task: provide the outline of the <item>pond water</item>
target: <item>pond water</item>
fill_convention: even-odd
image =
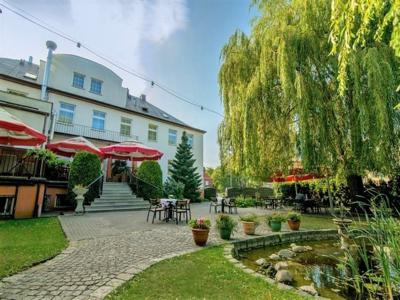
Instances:
[[[336,269],[337,259],[345,254],[340,250],[340,246],[337,241],[328,240],[326,241],[295,243],[298,245],[311,246],[313,250],[302,253],[297,253],[296,256],[288,261],[288,269],[294,278],[293,287],[299,287],[305,285],[309,285],[313,283],[320,296],[334,300],[351,299],[351,297],[346,297],[340,290],[336,283],[335,278],[342,277],[342,274]],[[275,263],[278,261],[273,261],[269,259],[270,255],[277,252],[282,249],[290,249],[290,245],[280,245],[257,249],[241,253],[243,263],[250,268],[257,271],[259,266],[254,262],[261,258],[265,258],[267,262]]]

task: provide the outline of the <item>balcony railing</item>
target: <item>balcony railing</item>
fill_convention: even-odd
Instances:
[[[89,138],[116,142],[133,141],[138,141],[138,136],[134,135],[123,135],[119,132],[107,130],[99,130],[88,126],[77,124],[72,124],[57,122],[55,125],[55,132],[68,134],[69,135],[81,136]]]

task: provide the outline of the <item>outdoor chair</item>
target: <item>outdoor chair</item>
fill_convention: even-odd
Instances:
[[[238,211],[237,213],[237,207],[235,198],[228,198],[225,205],[227,206],[229,210],[229,214],[233,213],[234,210],[237,215]]]
[[[188,209],[189,204],[190,206],[190,200],[178,200],[176,203],[174,211],[176,223],[177,225],[179,220],[180,222],[182,219],[182,214],[183,216],[184,214],[186,223],[188,223],[189,212],[190,208]]]
[[[191,210],[190,201],[192,200],[188,199],[183,199],[187,202],[185,208],[188,212],[189,218],[190,221],[191,219]]]
[[[210,200],[209,213],[211,213],[211,210],[213,206],[214,208],[214,212],[217,213],[217,211],[218,207],[222,207],[222,203],[218,203],[218,201],[216,197],[211,197]]]
[[[147,222],[148,222],[151,211],[153,213],[152,222],[153,223],[158,212],[159,216],[159,220],[161,220],[161,214],[163,211],[165,215],[166,209],[159,203],[161,202],[157,199],[150,199],[149,204],[150,202],[150,204],[147,216]]]

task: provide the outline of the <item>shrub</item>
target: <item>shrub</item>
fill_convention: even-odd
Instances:
[[[237,222],[230,216],[226,214],[219,214],[216,219],[216,224],[218,229],[227,229],[232,230],[236,228],[237,224]]]
[[[184,188],[184,184],[176,181],[171,178],[169,178],[164,184],[164,194],[167,198],[168,197],[171,195],[176,199],[182,199],[183,197]]]
[[[204,191],[204,199],[210,200],[212,197],[216,197],[217,195],[217,190],[215,188],[209,187],[210,188],[205,188]]]
[[[87,152],[82,151],[76,154],[73,161],[71,165],[68,184],[69,190],[70,191],[78,184],[85,186],[87,186],[95,180],[101,173],[101,163],[99,158],[94,154]],[[88,203],[92,202],[98,196],[98,186],[99,182],[96,182],[89,190],[85,195],[85,202]],[[76,196],[72,196],[73,200]]]
[[[301,221],[301,214],[296,212],[288,212],[287,217],[287,219],[295,222],[300,221]]]
[[[253,222],[257,225],[255,226],[259,225],[258,216],[255,214],[246,214],[248,215],[240,216],[239,215],[240,220],[246,222]]]
[[[256,206],[255,205],[255,200],[251,198],[245,198],[244,196],[240,196],[236,198],[236,203],[237,207],[245,208],[250,207]]]
[[[155,161],[143,161],[139,166],[137,175],[139,179],[138,182],[138,187],[139,185],[138,191],[140,196],[147,200],[162,197],[162,172],[159,164]]]
[[[211,225],[211,221],[209,219],[205,218],[197,218],[199,219],[194,219],[190,220],[188,225],[192,228],[195,229],[210,229]]]
[[[283,222],[287,220],[286,216],[283,215],[278,213],[274,213],[271,215],[267,216],[267,219],[266,217],[267,222],[271,222],[269,221],[276,222]]]

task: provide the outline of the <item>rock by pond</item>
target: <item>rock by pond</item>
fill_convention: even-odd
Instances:
[[[290,246],[292,251],[296,253],[301,253],[309,251],[313,250],[312,249],[312,247],[308,246],[300,246],[293,243]]]
[[[280,256],[276,254],[271,254],[269,257],[269,259],[274,260],[280,260]]]
[[[309,285],[301,286],[299,288],[300,290],[305,292],[313,296],[317,296],[318,294],[317,290],[315,289],[313,284]]]
[[[261,266],[265,264],[266,262],[267,261],[263,258],[261,258],[259,259],[254,262],[259,266]]]
[[[280,283],[291,284],[293,280],[293,277],[291,273],[287,270],[280,270],[276,273],[275,278],[275,280]]]
[[[287,249],[283,249],[279,251],[278,254],[281,258],[288,259],[292,258],[297,254],[291,250]]]
[[[285,269],[288,269],[288,263],[286,262],[279,262],[274,265],[274,269],[277,271]]]

